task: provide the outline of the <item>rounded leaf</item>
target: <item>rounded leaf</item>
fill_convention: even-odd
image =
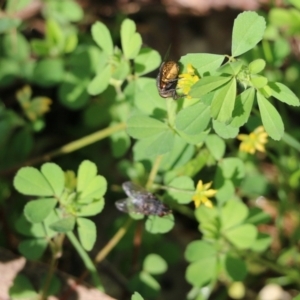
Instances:
[[[149,216],[147,220],[145,225],[147,231],[154,234],[161,233],[165,233],[171,230],[174,226],[174,218],[173,214],[170,214],[163,217],[155,216]]]
[[[181,57],[180,61],[184,66],[185,67],[183,71],[183,74],[186,70],[186,68],[187,64],[191,64],[197,71],[201,76],[201,78],[203,74],[207,72],[212,72],[212,71],[217,69],[221,65],[225,58],[225,56],[223,55],[214,54],[206,53],[188,53],[188,54]]]
[[[218,136],[214,134],[209,134],[211,135],[208,135],[205,141],[205,143],[212,156],[217,160],[219,160],[224,156],[226,147],[224,140],[222,139]]]
[[[59,87],[58,93],[60,102],[65,106],[69,108],[74,110],[79,109],[86,105],[88,101],[90,96],[87,92],[87,87],[89,83],[90,82],[88,77],[78,78],[74,77],[72,81],[71,80],[62,82],[62,83]]]
[[[201,287],[205,285],[214,279],[217,273],[216,267],[217,263],[217,259],[215,257],[211,257],[209,258],[203,259],[192,263],[187,267],[185,276],[187,281],[194,286],[199,287]]]
[[[97,175],[97,166],[90,161],[86,160],[80,164],[78,171],[77,180],[77,190],[80,194],[79,202],[84,203],[88,203],[92,202],[96,199],[100,199],[105,193],[107,188],[107,184],[106,180],[103,176]]]
[[[32,223],[39,223],[46,219],[48,215],[49,215],[56,205],[57,201],[55,198],[46,198],[48,199],[43,199],[33,200],[26,204],[24,210],[24,214],[28,221]]]
[[[166,262],[160,255],[154,254],[149,254],[145,259],[143,263],[143,270],[151,274],[155,274],[153,275],[160,274],[166,272],[166,271],[168,267]]]
[[[202,78],[193,85],[191,89],[190,96],[194,98],[198,98],[207,94],[222,86],[228,82],[229,80],[230,82],[231,77],[215,76],[208,76]]]
[[[248,51],[258,44],[262,40],[263,36],[266,26],[266,22],[264,18],[260,16],[255,12],[251,11],[240,13],[234,22],[232,37],[232,49],[231,47],[232,56],[236,57]]]
[[[134,82],[134,86],[132,83],[132,88],[130,94],[128,92],[128,97],[134,97],[134,103],[137,108],[143,113],[147,115],[160,116],[166,116],[166,101],[159,96],[155,82],[155,79],[151,78],[146,78],[140,77]]]
[[[38,84],[45,87],[52,86],[58,84],[60,84],[63,79],[64,73],[64,63],[62,59],[57,59],[59,58],[53,59],[48,58],[42,60],[37,63],[33,72],[33,80]]]
[[[103,51],[109,55],[112,55],[113,53],[113,43],[110,32],[109,31],[106,25],[101,22],[97,21],[96,23],[92,25],[92,29],[91,30],[92,36],[97,45],[102,48]]]
[[[231,127],[239,127],[243,125],[248,121],[252,108],[255,96],[255,89],[252,87],[247,89],[237,96],[236,99],[234,109],[232,115],[232,119],[230,123]]]
[[[134,65],[135,73],[139,75],[140,76],[148,73],[156,69],[159,65],[161,61],[161,57],[157,51],[150,48],[142,48],[138,55],[135,59],[134,61]]]
[[[189,161],[191,160],[195,153],[195,149],[193,145],[188,145],[179,135],[175,135],[173,148],[169,154],[165,156],[164,155],[160,165],[160,170],[163,171],[171,170],[184,165]]]
[[[144,284],[149,288],[151,289],[151,293],[153,293],[153,291],[159,291],[161,287],[160,288],[160,283],[150,274],[144,271],[142,271],[141,273],[140,271],[139,277],[140,281]]]
[[[245,262],[241,258],[227,254],[224,263],[225,269],[227,273],[233,281],[243,281],[247,274],[247,267]]]
[[[144,300],[144,298],[137,292],[136,292],[132,295],[131,300]]]
[[[300,104],[299,99],[288,87],[281,83],[277,82],[269,82],[268,86],[271,88],[271,93],[273,97],[281,101],[282,102],[286,103],[289,105],[295,106],[299,106]]]
[[[185,251],[185,259],[190,262],[195,262],[193,261],[201,260],[212,257],[215,257],[217,254],[215,247],[207,242],[200,240],[196,241],[193,241],[189,243]]]
[[[236,95],[237,85],[236,79],[232,78],[229,82],[218,89],[214,95],[210,109],[212,118],[220,122],[224,123],[230,120],[232,116],[232,114],[234,107]]]
[[[41,258],[41,257],[45,251],[48,245],[48,243],[46,239],[28,239],[23,241],[18,245],[18,249],[22,255],[26,257],[27,259],[34,260]]]
[[[42,173],[51,186],[53,190],[56,197],[60,197],[64,189],[65,179],[63,170],[56,164],[54,163],[46,163],[42,165],[41,170]]]
[[[185,134],[190,135],[194,135],[199,134],[204,131],[207,127],[209,123],[211,118],[210,115],[210,107],[206,105],[201,102],[200,102],[188,107],[183,109],[177,114],[175,123],[177,129],[184,132]]]
[[[17,274],[13,281],[13,285],[10,287],[9,292],[10,299],[37,299],[38,295],[30,281],[25,275],[21,274]]]
[[[131,140],[128,134],[124,131],[118,131],[111,135],[110,138],[112,153],[114,158],[120,158],[124,155],[125,155],[129,148],[131,144]]]
[[[224,206],[221,211],[221,219],[222,229],[227,229],[240,224],[247,218],[249,212],[247,206],[243,203],[241,201],[233,200],[229,200]]]
[[[111,77],[117,80],[123,81],[127,76],[131,74],[131,71],[129,62],[124,60],[122,60],[120,61],[115,63],[111,76],[113,76]]]
[[[152,142],[148,148],[146,149],[145,154],[149,157],[155,157],[159,155],[165,154],[171,151],[173,148],[175,137],[175,133],[170,129],[167,130],[155,136]]]
[[[141,139],[153,136],[158,134],[167,130],[168,128],[166,124],[156,119],[145,116],[137,115],[135,115],[128,119],[127,124],[127,133],[134,138],[139,139]]]
[[[217,192],[215,196],[219,204],[223,204],[224,203],[234,196],[236,191],[235,192],[235,187],[231,179],[223,179],[222,186],[218,187],[217,188]]]
[[[94,222],[88,219],[84,218],[77,218],[77,222],[78,228],[77,226],[80,241],[82,245],[85,250],[90,251],[93,247],[95,243],[96,239],[97,232],[96,230],[96,226]]]
[[[259,232],[256,239],[254,243],[252,244],[250,249],[256,252],[262,252],[266,250],[270,246],[272,242],[272,238],[269,234],[261,233]]]
[[[98,73],[91,81],[88,86],[88,93],[91,95],[97,95],[103,92],[108,87],[111,74],[111,67],[112,66],[108,65]]]
[[[255,60],[251,62],[250,61],[249,67],[249,71],[251,74],[255,74],[259,73],[264,69],[266,65],[266,61],[262,59],[257,59]]]
[[[237,128],[230,125],[232,124],[221,123],[223,122],[218,122],[217,120],[213,120],[213,128],[215,131],[220,137],[225,139],[234,138],[238,135],[239,131],[239,128]]]
[[[266,131],[271,138],[275,140],[280,140],[282,137],[284,133],[284,125],[282,119],[280,115],[274,106],[262,95],[258,92],[257,95],[258,104],[262,120],[263,125]]]
[[[239,74],[244,65],[245,65],[243,61],[239,60],[235,60],[237,61],[229,61],[227,62],[219,68],[217,70],[218,73],[223,74],[228,74],[233,75],[235,76]]]
[[[179,176],[172,180],[168,185],[170,188],[167,193],[179,203],[184,204],[190,203],[192,201],[192,197],[194,193],[195,188],[193,180],[190,177],[186,176]]]
[[[16,221],[15,223],[15,227],[18,232],[26,236],[31,237],[42,238],[48,236],[46,235],[45,226],[41,223],[31,223],[26,219],[24,215],[21,215]]]
[[[239,249],[246,249],[251,248],[251,247],[255,241],[257,236],[257,229],[254,225],[250,224],[243,224],[245,225],[238,226],[224,232],[224,236],[236,247]]]
[[[245,176],[245,165],[243,161],[239,158],[231,157],[230,157],[223,159],[219,164],[219,166],[222,170],[222,176],[227,179],[231,179],[236,182],[239,183]]]
[[[107,186],[107,184],[106,179],[102,176],[98,175],[92,179],[87,186],[83,189],[81,194],[79,195],[78,202],[81,203],[89,203],[95,200],[97,200],[101,198],[104,194],[106,190]]]
[[[50,225],[49,227],[53,230],[57,232],[64,233],[68,232],[73,230],[75,223],[75,218],[73,217],[67,217],[62,219],[61,219],[51,224]]]
[[[250,78],[250,80],[253,86],[257,89],[259,89],[265,87],[268,83],[268,79],[266,77],[259,75],[252,75]]]
[[[101,199],[91,203],[81,206],[76,213],[77,216],[93,216],[98,214],[103,210],[104,206],[104,200],[102,197]]]
[[[77,192],[81,192],[88,187],[88,186],[90,182],[97,174],[97,165],[92,162],[88,160],[84,160],[79,166],[77,174]]]
[[[9,34],[3,36],[2,43],[2,51],[4,51],[6,57],[9,57],[17,61],[24,61],[29,60],[30,50],[30,46],[27,39],[21,34],[17,30],[14,35],[14,38]]]
[[[80,5],[77,3],[73,1],[67,0],[63,1],[59,0],[51,0],[53,1],[48,1],[44,4],[47,6],[47,12],[56,16],[67,20],[71,22],[76,22],[80,21],[83,17],[84,13]]]
[[[121,29],[121,41],[122,47],[124,54],[127,59],[134,59],[138,54],[142,45],[142,39],[139,33],[136,32],[136,27],[135,23],[131,20],[130,19],[126,19],[122,22]]]
[[[54,195],[54,192],[51,187],[49,183],[46,179],[41,173],[40,171],[35,168],[31,167],[24,167],[19,170],[14,178],[14,187],[21,193],[25,195],[42,196],[50,196]]]

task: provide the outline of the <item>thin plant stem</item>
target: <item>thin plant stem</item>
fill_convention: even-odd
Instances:
[[[300,152],[300,143],[293,137],[287,133],[285,132],[283,135],[282,139],[285,143],[299,152]]]
[[[255,262],[265,266],[277,273],[280,274],[281,274],[293,279],[297,284],[300,284],[300,276],[298,269],[292,269],[286,268],[282,266],[276,265],[277,264],[272,262],[258,256],[252,259],[255,261]]]
[[[160,156],[157,156],[155,161],[153,165],[150,173],[146,184],[146,188],[147,190],[151,187],[152,187],[154,181],[156,176],[162,159],[162,155],[158,155]]]
[[[41,300],[43,300],[47,299],[47,293],[51,283],[51,281],[53,277],[55,270],[56,270],[57,256],[55,252],[55,249],[52,249],[51,261],[50,263],[49,270],[46,277],[45,281],[41,290],[40,297]]]
[[[40,294],[40,299],[43,300],[47,299],[47,293],[51,283],[54,273],[56,269],[57,263],[58,258],[61,256],[61,250],[65,235],[63,234],[59,234],[54,238],[53,242],[50,238],[49,240],[49,244],[51,251],[51,259],[48,272],[42,288]],[[43,223],[43,227],[46,235],[47,235],[46,227],[44,221]]]
[[[97,272],[95,265],[85,250],[84,250],[76,237],[72,231],[65,233],[72,244],[83,261],[85,266],[87,269],[91,274],[94,286],[99,289],[99,290],[104,291],[104,287],[101,282],[101,280]]]
[[[116,233],[109,241],[101,250],[97,255],[94,260],[96,264],[100,263],[109,253],[118,243],[122,238],[125,234],[130,226],[133,220],[129,217],[126,222]]]
[[[166,101],[167,111],[169,127],[174,128],[176,113],[175,113],[177,105],[175,101],[171,98],[167,98]]]
[[[129,217],[126,222],[115,234],[96,256],[93,263],[97,264],[103,261],[105,258],[110,252],[117,244],[122,238],[125,235],[133,220]],[[77,286],[78,285],[85,279],[88,274],[90,270],[87,267],[87,269],[79,278],[76,282]]]
[[[134,235],[133,243],[134,249],[133,248],[132,266],[132,272],[133,274],[138,271],[139,265],[139,261],[138,259],[141,245],[142,241],[143,225],[144,224],[140,221],[142,220],[138,220],[137,224],[136,222],[136,227]]]
[[[70,153],[99,141],[111,135],[116,132],[123,130],[127,127],[125,123],[120,123],[113,126],[109,127],[91,134],[79,139],[69,143],[57,149],[42,155],[33,159],[29,160],[24,163],[20,165],[3,171],[0,175],[2,175],[13,172],[21,167],[25,165],[34,165],[40,163],[44,161],[48,161],[58,156]]]
[[[267,61],[267,62],[271,62],[274,61],[273,55],[272,52],[269,41],[268,41],[264,39],[263,41],[262,39],[262,46],[263,52]]]

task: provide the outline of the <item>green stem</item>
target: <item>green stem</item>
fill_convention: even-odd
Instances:
[[[104,260],[105,258],[109,253],[117,244],[126,233],[133,220],[130,218],[128,218],[124,226],[121,227],[116,233],[109,241],[104,247],[97,255],[94,260],[95,264],[97,264]],[[85,278],[88,274],[88,271],[90,270],[86,270],[80,277],[77,281],[77,284],[80,284]]]
[[[116,125],[96,132],[84,137],[77,140],[69,143],[37,159],[42,159],[48,158],[48,159],[61,155],[73,152],[77,150],[87,146],[105,138],[109,136],[118,131],[125,129],[126,125],[125,123],[120,123]]]
[[[233,251],[240,257],[245,259],[246,260],[251,260],[258,264],[260,264],[279,274],[285,275],[293,280],[298,284],[300,284],[300,276],[298,269],[291,269],[287,267],[279,265],[262,257],[258,256],[258,254],[256,253],[251,252],[243,253],[235,247],[232,247],[232,251]]]
[[[158,155],[160,156],[157,156],[155,161],[153,165],[150,173],[146,184],[146,188],[147,190],[151,188],[155,179],[157,173],[162,159],[162,155]]]
[[[127,127],[125,123],[120,123],[116,125],[111,127],[109,127],[104,129],[96,132],[74,141],[67,144],[55,150],[33,159],[28,161],[23,164],[4,171],[0,175],[4,175],[8,173],[14,172],[21,167],[25,165],[34,165],[40,163],[44,161],[48,161],[55,157],[73,152],[96,142],[105,138],[111,135],[116,132],[123,130]]]
[[[47,299],[47,293],[51,283],[52,278],[56,268],[56,252],[55,254],[52,248],[51,262],[50,263],[49,270],[48,272],[44,283],[40,294],[40,299],[43,300]]]
[[[104,288],[101,282],[101,280],[97,272],[97,270],[93,262],[85,250],[84,250],[76,237],[72,231],[66,233],[67,236],[74,247],[83,261],[87,269],[90,273],[94,284],[99,290],[104,291]]]
[[[278,273],[278,274],[282,274],[290,278],[292,278],[292,280],[298,284],[300,284],[300,275],[298,270],[289,269],[282,266],[277,265],[277,264],[260,257],[256,257],[255,259],[254,257],[255,262],[259,263]]]
[[[109,253],[117,244],[125,234],[127,231],[133,220],[129,217],[126,222],[116,233],[109,241],[105,246],[97,255],[94,261],[98,264],[99,263],[106,257]]]
[[[262,40],[262,46],[265,57],[268,63],[272,62],[274,60],[269,41],[265,40]]]
[[[300,143],[293,137],[287,133],[285,132],[282,138],[282,139],[285,143],[293,148],[299,152],[300,152]]]
[[[124,94],[121,88],[123,81],[111,78],[110,80],[110,84],[114,87],[117,94],[117,98],[118,100],[123,99],[125,98]]]
[[[167,111],[169,127],[174,128],[175,124],[176,112],[177,103],[171,98],[167,98],[166,101]]]

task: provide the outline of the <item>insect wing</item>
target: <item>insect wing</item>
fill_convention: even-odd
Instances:
[[[131,213],[132,208],[131,207],[133,206],[131,206],[129,201],[132,199],[129,198],[125,198],[127,199],[122,199],[115,202],[115,205],[117,209],[125,213]]]
[[[137,208],[133,203],[133,199],[131,198],[125,198],[127,199],[122,199],[115,202],[115,205],[118,210],[128,214],[132,217],[131,218],[138,220],[139,219],[141,219],[145,216],[137,210]]]
[[[151,195],[152,194],[148,192],[143,188],[137,185],[132,182],[129,181],[122,184],[123,189],[128,197],[132,198],[138,201],[141,200],[143,200]]]

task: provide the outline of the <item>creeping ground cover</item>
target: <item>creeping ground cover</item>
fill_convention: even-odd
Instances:
[[[39,261],[43,268],[37,282],[24,270],[15,275],[7,291],[12,299],[46,299],[51,295],[65,300],[81,286],[87,286],[117,299],[174,299],[174,293],[191,300],[214,299],[254,299],[272,284],[280,291],[296,298],[300,288],[299,253],[299,160],[300,148],[297,115],[299,111],[299,84],[290,84],[299,72],[299,64],[293,61],[288,41],[300,33],[295,23],[300,15],[298,3],[292,3],[289,9],[271,9],[265,17],[253,11],[242,12],[235,18],[232,29],[231,52],[226,54],[200,53],[187,53],[178,59],[179,73],[161,74],[159,79],[173,80],[171,86],[176,88],[176,97],[161,98],[155,77],[148,75],[158,71],[162,62],[159,52],[145,45],[134,21],[124,16],[113,29],[101,21],[94,22],[86,33],[79,25],[85,14],[76,1],[45,1],[41,14],[45,27],[42,37],[28,36],[26,20],[9,15],[25,7],[30,1],[24,1],[15,6],[9,0],[5,9],[5,17],[0,20],[0,86],[2,90],[0,109],[0,197],[2,222],[1,247],[23,256],[28,262]],[[72,286],[62,279],[60,270],[75,277]],[[285,42],[284,55],[277,41]],[[292,16],[291,22],[283,23]]]

